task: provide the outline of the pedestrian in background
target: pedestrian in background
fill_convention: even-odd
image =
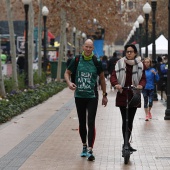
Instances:
[[[160,77],[162,84],[161,90],[165,91],[165,92],[167,96],[167,80],[168,66],[168,55],[164,55],[163,57],[162,55],[162,64],[160,66],[161,77],[160,75],[161,79]]]
[[[117,54],[118,53],[114,52],[112,57],[109,59],[108,66],[108,71],[111,78],[111,75],[113,71],[114,69],[115,71],[115,67],[116,63],[119,59],[117,56]],[[110,89],[112,89],[112,85],[111,84]]]
[[[24,73],[25,63],[25,58],[24,54],[20,52],[18,56],[17,61],[18,70],[19,74],[20,74]]]
[[[108,68],[108,58],[105,54],[102,58],[102,65],[104,73],[104,75],[107,81],[108,73],[109,75]]]
[[[158,56],[157,59],[156,69],[157,69],[159,76],[160,80],[157,82],[157,89],[158,91],[162,91],[162,87],[161,74],[160,66],[162,63],[162,56]]]
[[[79,122],[79,131],[80,135],[83,145],[83,149],[81,155],[81,157],[87,157],[87,160],[92,161],[96,160],[95,159],[92,149],[93,149],[94,142],[96,133],[95,126],[95,121],[98,103],[97,79],[98,74],[99,76],[103,92],[102,105],[106,106],[107,104],[107,97],[105,79],[101,61],[96,59],[98,63],[96,68],[95,64],[94,63],[94,57],[93,51],[94,47],[93,42],[91,39],[87,39],[84,44],[83,47],[83,51],[81,55],[80,56],[77,68],[75,68],[76,57],[73,58],[70,63],[65,72],[64,76],[69,88],[72,90],[75,90],[74,97],[75,95],[75,101]],[[75,83],[74,83],[70,81],[70,77],[72,73],[76,73],[75,78]],[[88,130],[86,126],[86,121],[87,119],[87,122]],[[88,141],[88,147],[87,144],[87,139]]]
[[[3,51],[1,55],[1,62],[2,64],[6,64],[7,58],[7,56],[4,51]]]
[[[116,65],[115,66],[115,70],[113,70],[110,80],[111,84],[118,90],[116,97],[116,106],[119,107],[121,113],[122,119],[122,131],[124,142],[122,149],[123,152],[123,150],[125,142],[126,120],[126,108],[127,102],[126,104],[127,99],[127,95],[126,95],[128,92],[129,102],[133,97],[133,92],[127,89],[122,89],[122,87],[127,87],[132,85],[136,87],[138,90],[143,89],[146,83],[146,79],[145,75],[144,66],[142,62],[141,61],[141,57],[137,56],[137,49],[135,45],[131,44],[130,45],[126,45],[124,48],[126,56],[117,61]],[[129,106],[128,109],[129,116],[128,114],[129,119],[128,124],[129,133],[128,140],[128,142],[130,138],[132,131],[133,126],[133,122],[137,109],[137,108],[141,107],[141,102],[140,100],[137,106]],[[133,152],[137,150],[133,148],[132,148],[129,142],[130,151]]]
[[[67,59],[66,66],[68,67],[73,57],[73,55],[70,50],[68,50],[67,55]]]
[[[114,69],[115,71],[115,68],[116,62],[120,59],[117,57],[117,53],[115,52],[114,52],[112,57],[109,59],[108,65],[108,69],[110,76],[112,73]]]
[[[149,121],[147,120],[152,119],[151,109],[153,105],[154,90],[155,86],[154,88],[154,82],[159,80],[159,76],[157,71],[156,69],[152,67],[152,62],[150,58],[145,58],[143,62],[144,62],[146,68],[145,72],[146,80],[146,84],[143,90],[142,91],[143,96],[144,100],[144,108],[146,116],[146,117],[145,121]]]

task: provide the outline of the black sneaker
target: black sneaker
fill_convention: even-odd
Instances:
[[[87,160],[90,161],[94,161],[95,159],[94,154],[93,156],[93,151],[91,150],[90,149],[87,153]]]
[[[132,155],[132,153],[138,151],[136,149],[132,148],[130,144],[129,145],[129,149],[131,153]],[[122,145],[122,157],[124,157],[124,145]]]
[[[133,148],[130,146],[129,145],[130,152],[136,152],[137,150]]]
[[[124,157],[124,151],[125,153],[124,145],[123,143],[122,148],[122,157]]]

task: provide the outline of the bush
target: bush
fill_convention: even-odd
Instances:
[[[12,77],[5,76],[4,81],[5,86],[5,90],[7,93],[11,93],[13,91],[14,85],[14,81]],[[38,74],[38,70],[36,71],[34,71],[33,78],[34,84],[37,84],[46,83],[46,75],[43,71],[42,74],[42,75],[40,78]],[[22,90],[27,88],[25,84],[25,75],[23,72],[22,74],[18,74],[18,89]]]
[[[41,103],[46,100],[50,97],[56,94],[62,90],[67,86],[66,83],[55,82],[51,82],[47,84],[36,85],[38,86],[29,89],[14,91],[14,90],[9,94],[6,95],[8,96],[4,99],[0,98],[0,111],[1,109],[0,116],[0,123],[3,123],[8,121],[15,116],[20,114],[24,111],[31,107],[38,105],[40,103]],[[8,83],[8,89],[10,87]]]

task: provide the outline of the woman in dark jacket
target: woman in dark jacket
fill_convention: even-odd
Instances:
[[[125,136],[126,118],[126,107],[127,89],[122,89],[122,87],[126,87],[132,85],[136,87],[137,89],[142,90],[146,83],[146,79],[145,75],[144,66],[142,62],[141,61],[141,57],[137,56],[137,49],[135,45],[131,44],[130,45],[126,45],[124,49],[125,50],[126,56],[120,59],[116,64],[115,69],[112,74],[110,80],[111,84],[118,90],[116,98],[116,106],[120,108],[120,110],[122,117],[122,132],[124,140],[125,140]],[[128,128],[130,132],[129,133],[129,138],[127,139],[130,139],[131,134],[132,130],[134,117],[138,107],[141,107],[141,100],[138,105],[133,106],[129,106],[128,112],[129,114],[129,121]],[[131,100],[133,96],[133,92],[129,90],[129,101]],[[132,152],[136,151],[136,149],[132,148],[129,143],[131,153]]]

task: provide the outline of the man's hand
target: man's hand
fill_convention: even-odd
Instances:
[[[64,76],[69,88],[69,89],[74,90],[75,90],[77,86],[73,83],[70,81],[71,73],[71,71],[66,69]]]
[[[69,85],[69,89],[74,90],[75,90],[77,86],[73,83],[71,82],[70,81],[68,87]]]
[[[122,88],[123,87],[119,84],[118,84],[114,86],[117,90],[121,90]]]
[[[103,104],[105,108],[106,107],[108,100],[106,96],[103,96],[102,102],[102,106]]]

